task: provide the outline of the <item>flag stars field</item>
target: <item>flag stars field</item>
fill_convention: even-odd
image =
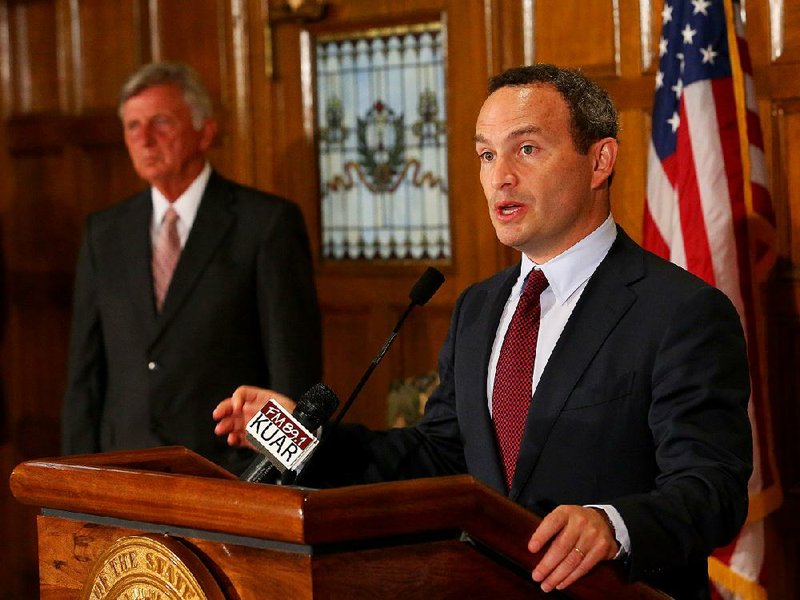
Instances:
[[[709,16],[707,10],[711,4],[711,0],[692,0],[692,4],[694,8],[693,14],[697,14],[701,13],[705,16]]]
[[[702,55],[702,64],[714,64],[714,60],[719,54],[713,49],[713,45],[709,44],[706,48],[701,48],[700,51]]]

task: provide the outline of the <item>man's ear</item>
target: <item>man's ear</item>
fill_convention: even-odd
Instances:
[[[604,138],[594,143],[590,148],[589,153],[592,158],[593,171],[592,172],[592,188],[596,189],[603,185],[612,175],[618,152],[618,143],[616,139],[612,138]]]
[[[200,132],[201,133],[200,146],[204,152],[210,148],[216,136],[218,127],[216,120],[213,118],[206,118],[203,123]]]

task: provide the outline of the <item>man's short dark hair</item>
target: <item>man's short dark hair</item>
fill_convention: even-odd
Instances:
[[[565,100],[569,108],[571,116],[570,128],[575,146],[580,153],[586,154],[593,143],[608,136],[616,139],[619,127],[617,111],[607,92],[594,82],[577,70],[562,68],[549,64],[536,64],[511,68],[491,78],[488,84],[488,95],[504,87],[528,86],[539,84],[553,86]]]

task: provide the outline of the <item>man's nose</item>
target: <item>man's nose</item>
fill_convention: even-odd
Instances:
[[[154,130],[153,126],[149,124],[145,124],[142,129],[142,140],[143,144],[149,146],[154,144],[155,140]]]
[[[511,160],[498,156],[495,159],[492,174],[492,186],[497,190],[507,187],[514,187],[518,184],[518,179]]]

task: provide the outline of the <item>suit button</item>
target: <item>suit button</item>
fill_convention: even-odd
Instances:
[[[150,371],[154,371],[158,369],[158,363],[154,361],[150,361],[147,366],[148,370]]]

